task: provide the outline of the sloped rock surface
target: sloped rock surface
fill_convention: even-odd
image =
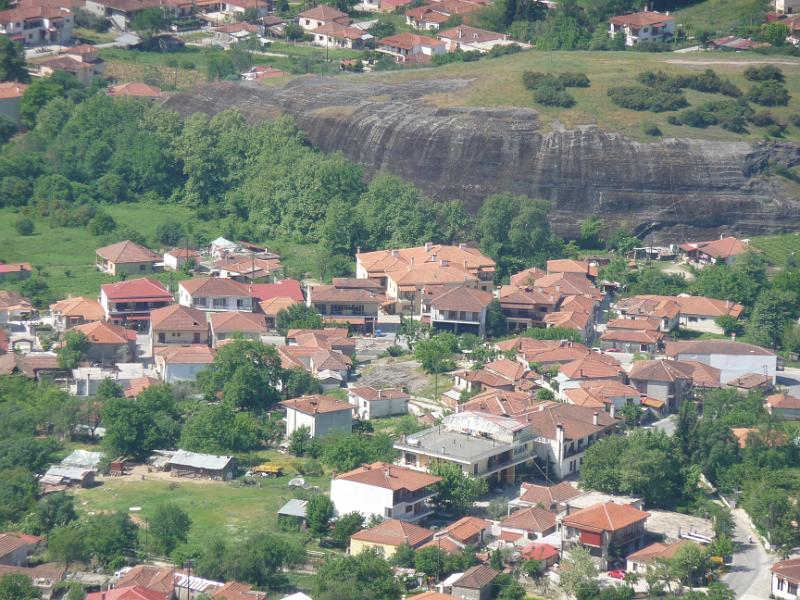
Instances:
[[[577,235],[581,219],[596,214],[609,223],[624,224],[654,239],[683,239],[726,232],[748,235],[800,229],[800,199],[797,186],[770,174],[776,166],[790,167],[800,164],[800,146],[774,142],[747,143],[675,139],[643,143],[590,126],[569,130],[544,126],[536,110],[520,108],[441,108],[425,98],[440,93],[457,94],[469,86],[469,80],[419,80],[389,85],[365,77],[333,78],[309,77],[296,80],[284,88],[269,88],[247,83],[224,83],[173,96],[165,105],[184,114],[200,111],[212,114],[230,107],[239,108],[252,123],[290,114],[315,146],[325,151],[339,151],[363,165],[369,174],[383,169],[413,182],[436,200],[461,198],[475,211],[489,194],[503,191],[551,200],[553,226],[564,235]]]

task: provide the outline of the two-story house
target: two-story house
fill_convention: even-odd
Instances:
[[[715,240],[696,242],[691,242],[680,245],[680,249],[686,256],[689,261],[699,265],[714,264],[718,263],[732,265],[738,256],[748,251],[749,247],[749,240],[740,240],[732,236],[728,236]]]
[[[347,14],[327,4],[322,4],[298,13],[298,24],[306,31],[311,32],[323,26],[335,23],[342,25],[348,25],[351,21]]]
[[[679,361],[657,360],[635,361],[628,376],[631,382],[644,396],[664,402],[668,412],[678,412],[681,403],[689,397],[692,390],[694,366]]]
[[[332,431],[343,431],[350,432],[352,428],[352,405],[328,396],[318,395],[310,395],[284,401],[280,403],[286,410],[286,437],[301,427],[307,427],[311,437],[324,435]]]
[[[89,342],[89,347],[85,355],[90,361],[111,364],[118,362],[133,362],[136,357],[136,332],[115,324],[103,321],[96,321],[75,326],[72,331],[83,333]]]
[[[149,322],[152,310],[165,307],[173,303],[173,297],[160,281],[147,278],[142,278],[101,285],[100,303],[105,313],[105,319],[115,324],[125,325],[129,324],[140,331],[149,330]]]
[[[670,332],[678,328],[680,317],[680,307],[674,298],[666,296],[648,295],[641,295],[621,299],[616,304],[614,308],[621,318],[638,320],[639,319],[655,319],[659,321],[659,331],[666,333]]]
[[[196,309],[176,304],[152,311],[150,318],[150,330],[151,352],[153,347],[170,344],[189,345],[208,344],[209,338],[206,313]]]
[[[510,482],[514,480],[516,466],[531,461],[535,456],[533,432],[526,424],[515,419],[468,411],[446,416],[440,425],[401,438],[393,447],[402,453],[396,464],[427,471],[432,462],[441,461],[457,465],[467,474],[500,482]]]
[[[404,521],[415,522],[433,513],[429,501],[437,494],[432,486],[441,481],[440,477],[399,466],[380,462],[375,462],[335,476],[332,481],[330,496],[338,516],[353,512],[360,512],[368,521],[373,515],[384,519],[392,518]]]
[[[407,32],[403,32],[379,40],[377,51],[392,57],[398,62],[429,62],[434,56],[446,53],[446,43],[430,37]]]
[[[553,295],[528,287],[518,287],[514,285],[502,285],[499,290],[498,297],[502,312],[506,319],[509,331],[525,330],[532,327],[545,327],[545,316],[556,311],[561,299],[558,295]]]
[[[373,527],[361,530],[350,537],[350,554],[355,555],[367,550],[376,552],[380,556],[387,560],[391,558],[400,546],[410,546],[416,549],[432,539],[433,531],[419,526],[413,523],[395,518],[390,518]]]
[[[367,333],[374,333],[380,306],[387,300],[381,289],[374,289],[375,283],[369,280],[347,279],[337,279],[330,285],[313,285],[308,287],[306,303],[322,316],[325,321],[332,324],[348,324],[352,329]],[[365,287],[355,287],[359,281],[365,282]]]
[[[562,547],[565,551],[576,546],[581,546],[588,550],[591,555],[599,559],[601,569],[607,568],[612,557],[610,553],[612,546],[622,558],[643,547],[646,531],[645,526],[650,513],[641,510],[630,504],[619,504],[609,501],[567,514],[562,521]]]
[[[72,39],[72,31],[74,24],[74,16],[68,7],[69,2],[64,2],[64,7],[49,5],[33,5],[29,3],[20,3],[14,8],[0,11],[0,34],[26,45],[52,44],[63,45],[70,43]]]
[[[263,314],[248,312],[234,311],[230,312],[222,312],[210,313],[209,322],[211,333],[211,341],[213,348],[219,346],[221,342],[238,337],[259,341],[263,335],[267,334],[266,320]]]
[[[618,35],[624,35],[626,46],[631,47],[643,42],[670,42],[675,35],[675,18],[666,13],[651,11],[644,11],[630,14],[614,16],[609,21],[609,37],[614,38]]]
[[[665,353],[668,358],[681,361],[696,361],[720,370],[720,383],[727,383],[744,375],[755,373],[769,377],[773,386],[776,380],[777,364],[777,355],[772,351],[752,344],[720,339],[692,340],[670,342],[666,344]]]
[[[800,558],[791,558],[774,563],[771,569],[771,597],[777,598],[783,600],[798,600],[800,597],[800,592],[798,589],[800,585]]]
[[[129,240],[96,249],[96,266],[99,270],[112,276],[145,274],[155,272],[155,264],[159,261],[159,257],[148,249]]]
[[[230,311],[238,311],[253,312],[253,297],[247,285],[230,279],[207,277],[187,280],[179,282],[179,296],[178,300],[181,305],[209,312]]]
[[[103,308],[99,302],[95,300],[82,297],[74,297],[57,301],[50,305],[50,310],[54,320],[54,325],[57,329],[64,330],[86,323],[103,319],[105,315]]]
[[[490,292],[465,285],[457,286],[430,286],[425,288],[423,296],[422,313],[423,319],[427,319],[434,331],[447,331],[459,335],[465,333],[470,333],[481,337],[485,337],[486,312],[494,297]]]
[[[368,420],[376,418],[408,414],[409,394],[401,389],[382,389],[366,386],[348,388],[348,402],[355,407],[356,414],[359,419]]]
[[[531,541],[542,538],[555,532],[557,523],[557,514],[547,509],[536,506],[531,506],[517,510],[502,520],[500,524],[500,539],[519,545],[524,545]]]
[[[544,485],[533,484],[522,482],[520,488],[520,495],[509,502],[509,509],[514,508],[526,508],[535,506],[539,506],[549,511],[559,513],[565,510],[566,504],[572,499],[581,495],[581,492],[568,482],[563,481],[557,484],[548,486]]]

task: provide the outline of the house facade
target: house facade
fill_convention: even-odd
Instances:
[[[193,345],[208,344],[209,338],[206,312],[176,304],[152,311],[150,319],[150,330],[151,352],[152,347],[171,344],[186,345]]]
[[[651,11],[645,11],[624,15],[615,16],[610,19],[609,35],[612,39],[619,35],[624,35],[626,46],[631,47],[643,42],[668,42],[673,39],[675,32],[675,19],[667,13],[663,13]]]
[[[398,62],[406,62],[415,61],[422,62],[429,61],[432,57],[446,52],[446,43],[431,37],[405,32],[381,39],[378,43],[377,51],[392,57]]]
[[[693,384],[693,367],[682,362],[662,360],[634,361],[629,377],[631,384],[645,396],[664,402],[669,412],[678,412],[681,403],[689,397]]]
[[[106,320],[119,325],[130,325],[140,331],[149,330],[149,320],[152,311],[169,305],[173,303],[173,297],[162,283],[156,280],[147,278],[142,278],[101,285],[100,303],[105,313]]]
[[[392,518],[384,521],[374,527],[362,530],[351,536],[350,545],[350,554],[354,555],[367,550],[372,550],[387,560],[391,558],[400,546],[406,545],[417,548],[429,541],[433,538],[433,531],[427,529],[406,521]]]
[[[314,285],[307,288],[307,305],[311,307],[329,323],[349,324],[351,328],[366,333],[374,333],[380,307],[386,300],[386,296],[379,290],[355,287],[350,283],[354,280],[343,280],[346,282],[337,284],[336,280],[332,285]]]
[[[264,315],[256,313],[234,311],[232,312],[224,312],[210,313],[209,321],[212,346],[216,348],[224,341],[240,337],[257,341],[261,341],[261,336],[267,333],[266,321]]]
[[[518,287],[514,285],[502,285],[498,293],[498,297],[503,315],[506,319],[509,331],[523,331],[532,327],[546,327],[545,319],[547,315],[556,311],[561,300],[560,296],[554,296],[534,289],[530,287]]]
[[[166,383],[187,382],[195,381],[198,373],[207,367],[214,359],[214,351],[206,345],[181,346],[175,345],[171,346],[167,345],[154,348],[153,354],[154,368],[160,379]]]
[[[67,7],[66,1],[63,8],[50,5],[18,7],[0,11],[0,34],[28,46],[51,44],[66,45],[71,42],[74,23],[74,16]]]
[[[394,465],[379,462],[359,467],[354,470],[335,476],[332,481],[330,495],[337,515],[341,516],[351,512],[359,512],[368,520],[374,516],[386,519],[394,518],[402,521],[415,522],[433,513],[429,503],[436,493],[432,486],[441,481],[440,477]]]
[[[721,383],[727,383],[744,375],[748,375],[752,373],[763,374],[771,379],[774,386],[777,369],[777,356],[774,352],[755,345],[728,340],[691,340],[691,341],[667,342],[665,352],[668,358],[681,361],[696,361],[720,370],[720,377]]]
[[[155,265],[160,258],[148,249],[129,240],[96,249],[96,267],[101,271],[109,275],[115,276],[126,275],[126,276],[150,273],[155,271]]]
[[[83,333],[86,337],[90,344],[86,354],[87,359],[93,362],[107,363],[124,362],[133,362],[136,357],[136,332],[118,325],[102,321],[96,321],[75,326],[72,331]]]
[[[797,600],[800,596],[798,589],[800,585],[800,558],[791,558],[775,563],[771,569],[771,597],[786,600]]]
[[[247,285],[230,279],[209,277],[180,281],[178,289],[178,298],[179,304],[208,312],[229,311],[241,311],[252,312],[254,304],[252,295]]]
[[[293,432],[302,427],[307,427],[311,437],[321,436],[333,431],[343,431],[350,432],[352,428],[352,407],[349,403],[340,401],[332,397],[319,395],[311,395],[284,401],[280,403],[286,410],[286,437],[290,436]]]
[[[457,286],[432,286],[425,289],[423,295],[421,311],[423,318],[427,318],[434,331],[447,331],[459,335],[465,333],[470,333],[481,337],[485,336],[486,314],[494,296],[489,292],[464,285]]]
[[[355,407],[356,417],[362,420],[370,420],[376,418],[387,417],[408,414],[408,404],[410,397],[408,393],[400,389],[379,389],[367,386],[348,388],[348,402]]]

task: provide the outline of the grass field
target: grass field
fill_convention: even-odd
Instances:
[[[375,74],[376,78],[389,82],[433,78],[437,79],[462,78],[471,81],[469,89],[428,96],[425,100],[440,107],[471,106],[514,106],[534,108],[541,114],[542,123],[546,126],[556,122],[568,128],[592,124],[610,132],[622,133],[641,140],[654,140],[642,133],[643,122],[655,123],[666,137],[695,138],[717,140],[761,139],[766,136],[764,128],[751,127],[747,134],[735,134],[715,126],[702,129],[668,124],[666,118],[675,112],[656,113],[628,110],[613,104],[607,94],[611,87],[635,84],[635,74],[648,70],[660,70],[670,73],[696,73],[712,67],[721,77],[729,78],[745,92],[751,85],[743,76],[744,69],[753,62],[774,62],[785,72],[787,86],[792,96],[788,106],[769,108],[771,113],[785,123],[789,116],[800,112],[800,60],[789,57],[767,57],[752,53],[693,53],[689,54],[624,52],[548,52],[532,50],[498,59],[483,59],[476,62],[456,63],[442,67]],[[524,88],[520,77],[525,70],[549,72],[579,72],[588,74],[592,85],[587,89],[569,89],[577,102],[572,108],[547,107],[534,103],[531,91]],[[690,105],[710,100],[725,99],[721,95],[685,90]],[[800,142],[800,129],[789,125],[786,138]]]
[[[762,251],[770,264],[780,267],[785,266],[788,257],[793,254],[796,258],[800,258],[800,233],[790,233],[785,234],[757,237],[751,238],[751,244],[757,249]]]
[[[770,3],[764,0],[705,0],[674,12],[677,25],[683,25],[691,35],[701,31],[709,31],[727,34],[736,26],[749,25],[757,25],[761,23]]]
[[[70,228],[52,227],[46,219],[34,218],[36,229],[33,235],[25,237],[19,235],[14,226],[21,214],[10,208],[0,209],[0,260],[8,262],[29,262],[35,267],[42,267],[48,284],[57,296],[76,295],[98,296],[100,284],[111,282],[113,278],[99,272],[95,267],[95,249],[103,245],[103,239],[94,236],[85,228]],[[176,220],[186,225],[191,224],[195,232],[202,231],[212,239],[221,234],[219,225],[216,221],[201,222],[191,209],[180,205],[136,203],[104,206],[103,209],[119,223],[125,223],[146,237],[151,248],[155,250],[159,245],[154,241],[156,228],[165,221]],[[319,272],[317,247],[284,240],[252,240],[264,244],[281,254],[289,275],[301,277],[306,274],[317,276]],[[16,283],[4,282],[0,287],[16,287]],[[156,276],[168,281],[170,274],[164,273]]]

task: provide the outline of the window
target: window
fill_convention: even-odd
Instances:
[[[213,307],[216,308],[225,308],[227,307],[227,303],[226,298],[213,298],[212,303]]]
[[[139,270],[140,272],[144,272],[146,269],[146,265],[144,264],[140,264],[139,266]]]
[[[787,588],[787,593],[791,595],[796,595],[797,593],[797,589],[798,587],[796,583],[789,582]]]
[[[159,333],[158,335],[158,339],[159,343],[165,343],[165,334],[163,333]]]
[[[785,580],[781,578],[778,578],[777,583],[777,588],[779,591],[783,591],[785,587]]]
[[[238,299],[237,298],[236,305],[238,309],[239,309],[247,307],[247,303],[246,299],[240,299],[242,298]]]
[[[408,513],[412,512],[413,508],[413,506],[411,505],[407,505],[405,508],[405,512]]]
[[[196,343],[200,343],[201,341],[201,334],[199,333],[194,333],[193,338],[193,342]]]
[[[199,297],[195,298],[194,303],[197,306],[201,306],[203,307],[207,305],[207,301],[205,297]]]

